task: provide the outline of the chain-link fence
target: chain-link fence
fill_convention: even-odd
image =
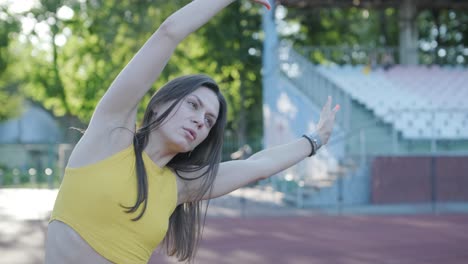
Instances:
[[[58,188],[67,161],[73,146],[69,144],[0,144],[0,187],[31,188]]]

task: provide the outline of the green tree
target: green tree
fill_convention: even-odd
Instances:
[[[398,26],[396,10],[392,8],[382,9],[378,10],[352,7],[348,8],[326,8],[308,9],[288,8],[285,20],[289,23],[296,23],[300,25],[299,32],[282,37],[292,40],[299,49],[310,46],[330,47],[322,50],[318,49],[308,53],[310,59],[315,63],[323,63],[329,61],[341,64],[348,64],[363,63],[367,62],[357,56],[353,57],[349,50],[354,49],[358,50],[363,49],[373,49],[385,46],[396,46],[398,42]]]
[[[464,50],[468,44],[468,11],[462,10],[432,9],[434,10],[423,10],[418,16],[417,21],[422,53],[419,59],[426,64],[432,63],[439,64],[468,64],[468,56]]]
[[[0,105],[2,106],[0,109],[0,122],[16,116],[20,114],[22,99],[18,92],[18,80],[13,73],[13,63],[16,59],[15,54],[17,52],[12,46],[11,36],[17,36],[19,29],[19,24],[15,17],[11,15],[5,7],[0,6]]]
[[[305,47],[312,46],[328,46],[332,48],[322,50],[318,49],[307,54],[313,63],[323,63],[329,61],[341,64],[363,63],[340,50],[340,48],[361,50],[370,49],[376,49],[384,47],[397,47],[399,42],[399,7],[375,9],[368,9],[352,7],[348,8],[319,8],[313,9],[287,8],[287,15],[284,20],[289,23],[296,23],[300,24],[300,30],[295,34],[287,34],[282,37],[292,40],[300,51]],[[468,64],[468,56],[463,52],[468,42],[468,14],[467,10],[436,9],[427,10],[419,10],[416,22],[419,37],[420,61],[424,64]],[[393,54],[397,55],[396,49]]]
[[[99,1],[77,1],[41,0],[38,8],[24,15],[34,17],[37,25],[46,23],[50,29],[47,36],[42,36],[37,27],[32,32],[30,38],[40,38],[48,40],[48,49],[40,49],[31,42],[24,50],[28,50],[37,55],[28,59],[32,62],[26,69],[24,94],[35,100],[43,103],[45,107],[53,111],[57,116],[74,115],[87,124],[97,103],[119,72],[154,30],[166,15],[161,12],[174,3],[164,5],[164,9],[140,0],[135,4],[131,1],[120,1],[117,6],[114,1],[103,0]],[[65,9],[72,13],[72,17],[64,18],[59,15],[60,11]]]
[[[236,132],[240,147],[252,140],[258,139],[262,134],[262,98],[261,73],[261,59],[262,41],[260,37],[261,27],[261,8],[254,6],[249,1],[236,1],[207,25],[200,30],[203,37],[203,44],[208,52],[205,57],[207,62],[200,65],[206,65],[204,71],[212,70],[214,75],[219,81],[230,104],[229,115],[229,128]]]
[[[36,54],[26,69],[25,81],[25,93],[36,101],[40,101],[57,115],[77,115],[85,124],[89,119],[95,106],[115,77],[158,26],[173,12],[189,1],[154,2],[146,1],[120,1],[117,6],[114,1],[106,0],[80,2],[76,1],[42,0],[39,7],[24,15],[34,17],[37,24],[46,22],[50,29],[48,40],[49,49],[41,50],[30,42],[23,50]],[[249,1],[236,2],[201,29],[190,36],[178,46],[168,65],[153,88],[155,90],[169,80],[179,75],[199,72],[208,74],[220,83],[230,106],[229,127],[238,132],[243,143],[248,136],[261,135],[261,93],[260,74],[261,62],[260,58],[261,42],[259,35],[261,19],[258,7],[252,6]],[[65,8],[72,10],[73,15],[65,19],[58,14]],[[41,38],[39,31],[35,28],[31,33],[31,37]],[[149,96],[142,101],[141,108],[145,106]],[[65,44],[57,41],[66,37]]]

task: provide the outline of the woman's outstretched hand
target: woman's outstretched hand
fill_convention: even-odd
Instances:
[[[320,115],[320,119],[317,125],[317,131],[316,131],[319,136],[321,140],[323,145],[325,145],[328,141],[332,133],[336,114],[339,111],[340,107],[339,105],[335,105],[333,109],[331,108],[332,104],[332,100],[331,96],[328,96],[328,99],[323,108]]]
[[[257,3],[264,5],[269,11],[271,9],[271,5],[270,4],[268,1],[269,0],[250,0],[256,3]]]

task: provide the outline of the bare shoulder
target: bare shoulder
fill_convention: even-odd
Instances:
[[[101,118],[98,123],[91,121],[90,124],[81,138],[73,150],[68,161],[67,167],[77,168],[89,165],[105,159],[126,148],[132,144],[133,137],[135,130],[136,113],[134,118],[129,118],[128,120],[116,121],[116,119],[110,119],[106,120]]]

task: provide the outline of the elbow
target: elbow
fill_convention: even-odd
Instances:
[[[177,32],[176,28],[175,30],[175,25],[171,18],[167,18],[160,26],[157,32],[162,35],[168,39],[169,39],[176,42],[180,42],[182,39]]]

